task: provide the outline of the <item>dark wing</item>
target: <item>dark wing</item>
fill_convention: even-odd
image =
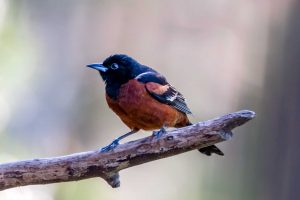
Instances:
[[[181,93],[177,91],[174,87],[169,84],[163,76],[158,73],[154,72],[146,72],[137,76],[136,79],[141,82],[145,83],[146,90],[148,91],[151,96],[160,102],[171,106],[182,112],[187,114],[191,114],[191,112],[187,105],[185,101],[185,99]]]

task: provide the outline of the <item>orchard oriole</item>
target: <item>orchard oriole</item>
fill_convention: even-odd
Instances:
[[[164,127],[182,127],[192,125],[187,116],[187,114],[192,114],[186,103],[185,99],[181,93],[168,83],[165,77],[153,69],[147,66],[141,64],[129,56],[122,54],[115,54],[105,59],[103,63],[97,63],[86,65],[89,67],[98,70],[102,78],[106,85],[106,100],[109,106],[131,130],[131,131],[117,138],[109,145],[101,149],[102,153],[108,151],[114,148],[118,145],[120,140],[142,129],[145,130],[150,130],[161,129],[157,132],[153,132],[157,135],[163,134],[165,130]],[[222,151],[218,149],[215,145],[210,146],[199,149],[200,152],[210,156],[213,153],[220,155],[224,155]]]

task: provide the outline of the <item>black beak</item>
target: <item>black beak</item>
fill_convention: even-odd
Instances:
[[[106,72],[108,69],[108,68],[104,66],[100,63],[92,63],[94,64],[89,64],[86,66],[97,70],[102,72]]]

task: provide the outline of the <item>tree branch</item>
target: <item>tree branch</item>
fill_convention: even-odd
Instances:
[[[104,153],[99,152],[98,150],[51,158],[29,160],[0,164],[0,190],[21,186],[37,184],[46,184],[60,182],[75,181],[95,177],[100,177],[104,179],[113,187],[119,187],[120,184],[118,172],[123,169],[159,159],[164,158],[204,147],[230,139],[232,135],[232,129],[241,125],[254,118],[255,113],[247,110],[232,113],[210,120],[204,122],[200,122],[190,126],[182,128],[167,131],[167,133],[158,138],[151,136],[145,138],[119,145],[114,150]]]

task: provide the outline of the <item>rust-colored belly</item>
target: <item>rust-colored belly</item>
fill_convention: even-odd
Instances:
[[[130,80],[129,82],[121,86],[117,100],[112,99],[106,95],[106,99],[109,106],[121,119],[130,129],[134,129],[139,130],[139,129],[150,130],[159,129],[164,125],[168,127],[181,127],[186,125],[190,122],[185,114],[168,105],[161,103],[149,95],[145,88],[144,84],[139,82],[136,80]]]

